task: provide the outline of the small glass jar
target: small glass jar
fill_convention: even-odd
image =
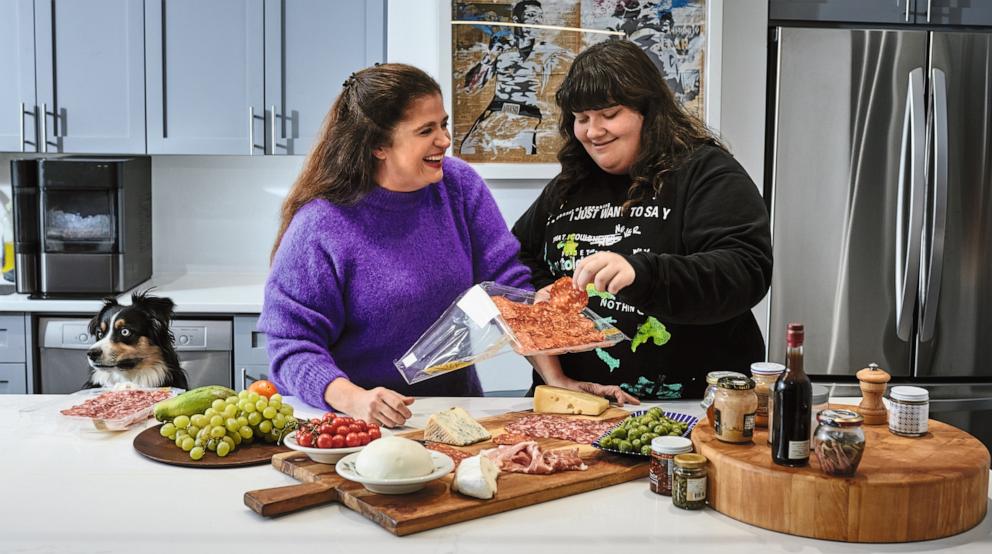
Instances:
[[[818,423],[818,415],[823,411],[829,409],[829,390],[826,386],[813,384],[812,389],[811,426],[810,424],[810,449],[813,450],[813,439]]]
[[[755,391],[758,401],[758,405],[755,420],[755,426],[760,428],[769,426],[769,393],[778,378],[785,370],[785,366],[781,364],[772,362],[759,362],[751,364],[752,379],[755,381]]]
[[[684,437],[670,436],[660,436],[652,439],[650,444],[652,453],[649,474],[650,489],[655,493],[668,496],[672,495],[672,480],[674,468],[674,457],[679,454],[691,452],[693,447],[690,439]]]
[[[673,474],[672,495],[673,505],[680,508],[690,510],[701,509],[705,507],[707,491],[707,472],[706,467],[707,459],[701,454],[680,454],[674,457],[675,467]]]
[[[910,437],[918,437],[926,435],[928,431],[929,405],[929,394],[927,390],[919,387],[907,386],[897,386],[890,390],[888,421],[889,429],[893,434]]]
[[[813,449],[820,466],[821,471],[826,474],[836,476],[853,476],[861,460],[865,446],[865,436],[863,428],[863,417],[858,413],[848,410],[832,410],[828,409],[822,411],[817,417],[819,424],[815,431],[813,441],[814,445]]]
[[[714,402],[714,414],[713,425],[716,437],[723,442],[734,443],[752,443],[755,424],[755,416],[758,404],[757,396],[754,391],[755,384],[752,379],[745,377],[723,377],[718,382],[718,387]]]
[[[703,398],[700,404],[702,408],[706,410],[708,420],[712,426],[714,419],[713,404],[717,389],[717,383],[720,378],[725,377],[746,377],[744,374],[731,371],[714,371],[708,373],[706,377],[707,387]]]

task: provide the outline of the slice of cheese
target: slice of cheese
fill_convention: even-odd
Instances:
[[[540,413],[547,413],[581,415],[599,415],[608,409],[609,401],[604,398],[582,392],[544,385],[536,386],[534,397],[534,411]]]
[[[424,433],[424,440],[442,443],[457,446],[463,446],[491,439],[491,434],[468,414],[463,408],[454,407],[432,415],[428,420]]]
[[[490,499],[497,493],[497,477],[500,470],[492,460],[484,456],[477,455],[462,460],[457,469],[452,485],[452,489],[466,495],[482,499]]]

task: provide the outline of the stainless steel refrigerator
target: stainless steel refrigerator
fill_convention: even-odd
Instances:
[[[992,446],[992,29],[973,24],[964,27],[921,21],[920,0],[906,8],[905,21],[864,23],[844,21],[842,6],[831,14],[830,23],[776,20],[775,2],[771,3],[769,163],[775,269],[772,281],[769,322],[769,360],[783,360],[786,323],[794,320],[806,324],[806,370],[818,381],[856,384],[853,374],[873,361],[892,374],[895,382],[919,382],[931,391],[931,416],[965,428]]]

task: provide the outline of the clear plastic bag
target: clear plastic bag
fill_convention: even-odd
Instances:
[[[605,318],[600,317],[587,307],[580,312],[581,316],[589,320],[602,335],[602,340],[546,349],[529,347],[527,339],[518,335],[503,316],[493,297],[502,297],[512,302],[529,305],[546,300],[534,292],[489,282],[485,282],[467,289],[395,364],[409,385],[463,368],[512,350],[523,356],[561,354],[609,347],[629,338]]]

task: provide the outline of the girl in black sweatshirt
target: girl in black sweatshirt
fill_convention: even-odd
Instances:
[[[563,169],[512,228],[522,245],[521,258],[532,270],[534,287],[543,288],[561,276],[572,275],[576,286],[590,294],[590,309],[612,321],[633,340],[595,351],[560,356],[563,371],[572,379],[619,385],[627,392],[644,399],[670,399],[702,396],[706,372],[719,370],[748,371],[750,363],[765,359],[764,342],[751,310],[766,294],[771,279],[772,255],[768,213],[756,187],[745,171],[709,131],[678,104],[655,65],[636,45],[627,41],[610,41],[591,46],[576,58],[555,99],[561,111],[560,132],[565,142],[558,155]]]

